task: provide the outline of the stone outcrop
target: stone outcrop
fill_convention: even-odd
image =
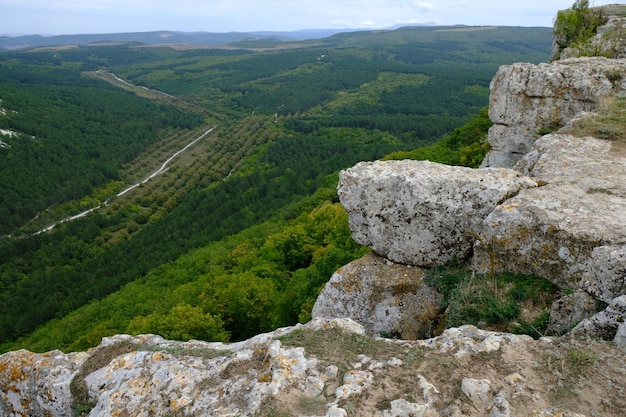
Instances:
[[[392,335],[407,340],[423,339],[433,335],[442,311],[440,294],[430,287],[424,284],[426,269],[394,263],[375,254],[371,253],[337,270],[324,288],[323,292],[318,298],[312,310],[312,316],[325,318],[346,317],[354,320],[363,326],[369,335]]]
[[[36,354],[23,349],[0,356],[0,416],[51,416],[68,417],[72,416],[72,406],[73,400],[70,390],[70,383],[80,368],[90,356],[86,352],[65,354],[57,350],[41,354]]]
[[[499,204],[522,189],[537,186],[534,181],[509,169],[492,169],[476,170],[468,168],[448,166],[427,161],[406,161],[362,162],[347,170],[341,172],[338,188],[339,197],[349,216],[349,222],[353,238],[359,243],[370,247],[378,254],[398,263],[421,266],[443,265],[454,259],[465,260],[471,250],[474,240],[473,233],[484,218]]]
[[[605,417],[621,416],[626,403],[622,382],[626,376],[622,353],[617,347],[596,343],[581,346],[576,340],[542,339],[485,331],[471,326],[449,329],[436,338],[413,341],[367,338],[363,328],[349,319],[317,319],[307,324],[285,328],[238,343],[174,342],[152,335],[132,336],[120,335],[104,339],[101,345],[86,352],[66,354],[59,352],[36,354],[21,350],[0,355],[0,415],[11,417],[69,417],[78,412],[91,416],[171,416],[178,415],[217,416],[288,415],[336,417],[352,415],[367,416],[429,417],[460,416],[594,416],[599,409]],[[75,403],[77,392],[84,397]]]
[[[428,267],[471,258],[472,269],[479,272],[505,271],[540,276],[551,280],[565,295],[551,308],[551,331],[563,332],[595,313],[598,306],[626,293],[626,147],[624,142],[572,136],[572,121],[608,97],[622,97],[626,92],[624,79],[614,75],[626,73],[626,60],[611,60],[604,58],[584,58],[539,65],[519,64],[501,68],[493,81],[490,114],[495,124],[488,134],[493,148],[483,165],[506,165],[513,169],[487,167],[476,170],[445,166],[424,161],[393,161],[360,163],[340,174],[339,196],[347,211],[353,239],[393,262]],[[545,127],[566,126],[562,130],[539,138],[537,132]],[[317,303],[331,305],[330,292],[324,291]],[[333,282],[333,291],[338,292],[339,282]]]
[[[591,317],[583,320],[570,331],[570,336],[576,337],[597,338],[608,339],[613,338],[617,345],[626,346],[620,339],[624,336],[618,333],[618,328],[623,326],[626,321],[626,294],[613,299],[606,309]]]
[[[491,85],[489,116],[494,124],[490,129],[488,139],[491,149],[483,162],[482,167],[511,167],[527,153],[531,151],[534,143],[545,131],[555,130],[563,126],[582,111],[595,111],[604,97],[626,97],[626,77],[620,76],[626,73],[626,59],[596,58],[575,58],[537,65],[526,63],[519,63],[501,67],[493,78]]]
[[[525,174],[540,180],[544,186],[524,190],[495,209],[484,221],[474,249],[473,265],[476,270],[486,271],[492,269],[538,275],[549,279],[563,290],[583,290],[596,299],[607,303],[626,292],[626,160],[626,144],[587,137],[579,138],[563,134],[550,134],[536,141],[535,148],[518,163],[517,168]]]
[[[339,195],[348,212],[354,239],[375,251],[337,271],[318,298],[311,323],[276,330],[239,343],[175,342],[153,335],[111,337],[87,352],[65,354],[59,351],[38,354],[21,350],[0,355],[0,415],[12,417],[127,416],[176,416],[187,415],[256,416],[285,415],[343,417],[350,415],[396,417],[509,416],[563,417],[623,416],[626,407],[624,350],[626,334],[626,143],[570,136],[565,130],[539,138],[539,132],[564,126],[582,111],[593,111],[605,97],[626,97],[626,60],[583,58],[538,65],[518,64],[501,68],[493,82],[490,115],[495,124],[488,134],[492,149],[481,170],[472,170],[414,161],[363,163],[341,173]],[[551,327],[557,333],[574,327],[565,337],[533,339],[529,337],[481,330],[473,326],[446,329],[437,337],[420,340],[381,339],[370,336],[384,332],[411,339],[427,333],[439,308],[439,296],[423,284],[425,267],[468,259],[476,271],[502,270],[540,275],[553,281],[565,295],[551,306]],[[609,304],[596,314],[598,304]],[[597,339],[614,340],[612,345]]]

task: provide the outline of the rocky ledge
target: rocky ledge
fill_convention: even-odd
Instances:
[[[238,343],[175,342],[153,335],[131,336],[121,335],[103,339],[101,345],[86,352],[65,354],[59,351],[37,354],[22,350],[0,355],[0,414],[4,416],[65,417],[76,415],[103,416],[364,416],[405,417],[470,416],[620,416],[626,406],[623,382],[626,378],[626,368],[620,348],[598,342],[580,342],[574,339],[540,339],[486,331],[470,326],[448,329],[433,339],[407,341],[366,337],[363,327],[348,319],[316,319],[307,324],[282,329]]]

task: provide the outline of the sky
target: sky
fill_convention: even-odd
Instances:
[[[164,30],[191,32],[216,32],[289,31],[305,29],[348,29],[361,28],[376,29],[405,24],[431,23],[451,25],[551,26],[557,11],[571,6],[575,0],[54,0],[0,0],[0,34],[42,34],[46,35],[136,32]],[[595,6],[625,2],[592,0],[590,4]]]

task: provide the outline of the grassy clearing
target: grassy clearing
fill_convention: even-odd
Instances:
[[[351,367],[351,364],[358,361],[358,355],[362,354],[370,357],[383,358],[390,358],[394,356],[404,356],[409,354],[398,345],[381,340],[374,339],[370,337],[357,335],[352,333],[345,333],[336,329],[320,331],[303,330],[298,329],[278,339],[285,345],[303,347],[308,355],[312,355],[321,358],[327,359],[330,364],[334,364],[338,366],[343,366],[347,369]],[[411,357],[414,362],[418,356],[414,352]]]

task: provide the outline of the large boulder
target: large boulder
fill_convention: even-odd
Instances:
[[[489,115],[494,124],[489,131],[488,140],[492,148],[482,163],[482,167],[511,167],[521,158],[532,149],[533,144],[546,130],[555,130],[561,127],[582,111],[595,111],[600,101],[606,97],[622,97],[626,95],[626,59],[591,58],[575,58],[537,65],[526,63],[519,63],[501,67],[492,80],[491,88]]]
[[[443,265],[454,259],[464,260],[469,256],[474,240],[474,234],[481,222],[496,206],[523,189],[537,186],[534,181],[512,170],[499,168],[475,169],[449,166],[425,161],[392,161],[362,162],[347,170],[340,172],[338,191],[339,197],[348,214],[352,237],[360,244],[368,246],[380,255],[394,262],[410,265],[425,266]]]
[[[607,302],[626,292],[626,188],[626,144],[587,137],[579,138],[563,134],[545,135],[517,166],[523,173],[539,179],[544,186],[524,190],[495,209],[483,222],[474,250],[473,267],[480,271],[499,270],[538,275],[549,279],[564,290],[584,290],[599,300]]]
[[[431,336],[437,326],[437,322],[441,313],[441,295],[423,283],[426,269],[394,263],[370,252],[360,259],[354,261],[335,272],[317,299],[312,311],[312,317],[334,318],[339,317],[350,318],[363,326],[369,335],[394,335],[410,340]]]

